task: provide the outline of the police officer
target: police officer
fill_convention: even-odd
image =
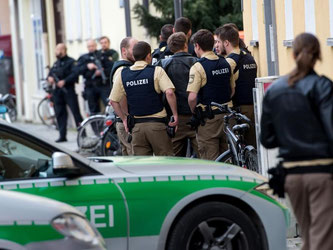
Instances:
[[[198,146],[196,138],[196,133],[187,124],[191,117],[191,111],[188,104],[188,95],[186,91],[189,79],[189,73],[192,66],[198,59],[188,53],[188,44],[186,35],[182,32],[176,32],[170,36],[167,42],[169,48],[174,55],[161,61],[161,65],[175,86],[175,92],[177,100],[177,108],[179,119],[178,129],[174,138],[172,138],[173,148],[175,156],[180,156],[185,157],[187,152],[187,141],[190,140],[192,148],[198,156]]]
[[[189,42],[188,45],[188,54],[189,52],[192,56],[197,57],[197,55],[195,52],[193,44],[190,43],[190,39],[192,35],[192,24],[191,20],[185,17],[181,17],[177,19],[176,20],[174,24],[173,32],[182,32],[186,35]]]
[[[55,89],[53,93],[55,113],[56,113],[56,117],[59,128],[59,133],[60,135],[56,142],[62,142],[67,141],[66,137],[67,127],[67,113],[66,104],[70,107],[74,117],[77,128],[82,121],[82,119],[79,108],[78,104],[77,95],[75,92],[75,84],[78,80],[76,75],[74,69],[76,63],[74,59],[68,56],[66,47],[62,42],[56,46],[56,54],[57,60],[51,68],[47,79],[49,83],[55,85]]]
[[[121,42],[120,47],[121,55],[122,59],[114,63],[110,76],[111,82],[111,90],[114,81],[123,68],[126,67],[132,66],[135,61],[133,55],[133,49],[134,45],[138,42],[135,38],[129,37],[125,37]],[[121,119],[118,117],[116,117],[116,126],[117,134],[121,144],[122,150],[122,155],[132,155],[132,145],[128,141],[128,134],[126,131]],[[127,101],[125,96],[120,102],[120,106],[124,114],[128,114]],[[108,98],[111,99],[111,96]]]
[[[107,78],[107,82],[108,84],[110,80],[109,77],[114,64],[119,58],[119,53],[112,49],[110,49],[110,39],[106,36],[102,36],[99,40],[100,46],[101,44],[101,48],[99,51],[100,55],[99,55],[103,68],[105,74]]]
[[[161,60],[169,57],[174,54],[170,51],[170,50],[167,45],[167,41],[170,36],[172,35],[173,31],[173,25],[171,24],[165,24],[161,29],[159,39],[160,37],[160,43],[158,48],[153,51],[152,56],[152,64],[155,65]]]
[[[239,48],[239,40],[240,40],[238,31],[231,25],[225,25],[218,30],[218,38],[222,47],[221,51],[225,51],[227,57],[233,60],[237,64],[234,70],[236,87],[235,90],[235,94],[233,97],[233,104],[235,109],[248,117],[252,122],[250,129],[245,135],[245,139],[247,143],[256,147],[256,138],[254,122],[253,92],[253,88],[255,88],[255,80],[257,76],[257,66],[255,61],[253,57],[249,54]]]
[[[84,81],[85,87],[84,94],[85,98],[88,102],[89,109],[91,114],[95,114],[100,112],[100,105],[99,100],[101,99],[104,105],[107,105],[107,99],[110,92],[110,86],[108,82],[108,79],[104,71],[104,67],[102,63],[101,53],[97,52],[97,45],[94,39],[87,42],[87,46],[89,53],[85,54],[78,59],[78,65],[79,73],[84,77]]]
[[[196,53],[200,59],[200,60],[191,67],[189,81],[187,89],[189,93],[188,102],[192,112],[198,115],[198,110],[202,110],[202,112],[207,118],[204,126],[199,126],[197,130],[197,137],[200,157],[206,159],[214,160],[223,152],[227,149],[225,134],[223,130],[223,115],[219,110],[214,107],[210,107],[211,102],[223,104],[231,102],[231,98],[234,92],[234,87],[233,72],[235,65],[233,60],[219,57],[213,53],[214,40],[213,33],[205,29],[201,29],[193,35],[192,40]]]
[[[233,28],[238,32],[239,32],[239,30],[236,24],[232,23],[226,23],[228,24],[224,24],[224,25],[217,28],[214,33],[215,44],[214,49],[216,53],[217,54],[221,56],[227,56],[225,49],[223,48],[221,38],[220,40],[219,35],[224,27],[229,26]],[[239,38],[239,49],[244,52],[251,55],[251,53],[248,49],[246,45],[243,40],[244,39]]]
[[[173,155],[171,140],[167,133],[166,124],[166,112],[162,102],[160,94],[165,91],[166,96],[174,117],[174,122],[169,122],[168,126],[176,127],[178,123],[178,119],[176,99],[174,92],[174,86],[162,68],[158,66],[150,66],[152,58],[150,45],[146,42],[140,41],[133,47],[133,55],[135,60],[135,64],[128,68],[123,68],[115,80],[111,95],[111,102],[116,112],[123,121],[126,131],[132,130],[132,146],[134,155]],[[124,96],[127,96],[128,109],[130,116],[126,117],[126,114],[122,110],[119,103]]]
[[[321,59],[320,42],[313,34],[303,33],[296,37],[293,43],[293,58],[295,62],[295,68],[287,75],[280,77],[267,91],[263,100],[261,123],[261,132],[260,139],[262,144],[267,148],[279,148],[279,158],[283,159],[282,166],[277,167],[279,171],[270,172],[273,176],[269,183],[273,189],[279,196],[284,194],[284,189],[288,195],[300,228],[303,243],[302,250],[333,250],[333,124],[333,82],[324,76],[319,76],[314,69],[316,62]]]

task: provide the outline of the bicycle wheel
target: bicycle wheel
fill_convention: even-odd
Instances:
[[[45,97],[39,102],[37,110],[38,111],[38,115],[43,124],[50,127],[53,126],[57,127],[56,124],[57,124],[56,121],[55,112],[51,102],[50,101],[47,97]]]
[[[252,148],[253,149],[247,150],[245,152],[245,164],[246,168],[252,171],[258,172],[259,174],[258,162],[258,158],[256,149]]]
[[[236,161],[233,155],[229,149],[228,150],[222,153],[215,161],[220,162],[222,162],[230,164],[237,165]]]
[[[110,156],[121,155],[121,148],[117,134],[114,133],[110,131],[109,130],[103,139],[102,142],[101,152],[102,156]]]
[[[103,131],[104,127],[105,116],[103,115],[95,115],[97,116],[92,116],[85,120],[79,128],[78,131],[77,139],[77,143],[79,150],[83,150],[96,151],[100,143],[100,133]]]

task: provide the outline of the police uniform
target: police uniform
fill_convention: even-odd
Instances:
[[[235,84],[232,73],[235,67],[234,61],[230,59],[225,59],[216,55],[211,51],[204,53],[199,61],[192,66],[190,72],[190,77],[187,91],[197,93],[197,103],[206,110],[211,103],[212,102],[216,102],[222,104],[231,102],[231,94]],[[204,126],[199,126],[197,132],[197,136],[200,158],[214,160],[223,152],[227,150],[226,136],[223,130],[223,115],[216,107],[212,107],[214,115],[214,119],[207,119]]]
[[[156,65],[163,59],[171,57],[173,54],[168,47],[166,41],[164,41],[159,44],[159,48],[155,49],[152,53],[152,64],[155,65]]]
[[[234,49],[227,57],[235,60],[236,66],[234,70],[236,87],[235,88],[235,93],[232,99],[234,107],[239,110],[242,114],[246,115],[252,122],[250,129],[245,135],[245,140],[247,143],[256,147],[256,139],[254,114],[253,99],[253,88],[255,88],[255,80],[257,76],[257,67],[256,63],[254,59],[250,54],[245,52],[238,49]]]
[[[149,65],[144,61],[137,61],[134,65],[128,68],[123,68],[115,80],[111,95],[111,101],[120,102],[123,97],[127,96],[128,110],[130,115],[134,116],[135,125],[132,131],[132,147],[134,155],[173,155],[171,138],[167,135],[166,126],[166,118],[167,114],[161,99],[161,93],[166,91],[168,89],[174,89],[174,86],[163,69],[162,68]]]
[[[163,59],[170,58],[173,54],[170,50],[167,45],[167,42],[161,42],[159,46],[159,48],[155,49],[152,53],[152,64],[155,65],[159,65],[159,62]],[[194,57],[198,57],[197,56],[195,52],[194,47],[192,43],[188,43],[188,53]]]
[[[101,76],[95,76],[95,69],[91,70],[88,69],[87,66],[90,62],[96,64],[100,62],[105,71],[105,66],[102,62],[102,56],[100,52],[96,51],[94,52],[85,54],[78,59],[78,65],[79,73],[83,76],[84,80],[85,87],[84,92],[84,96],[88,103],[90,114],[95,114],[100,113],[100,105],[99,100],[101,99],[104,105],[107,106],[107,99],[110,92],[110,86],[107,78],[108,74],[105,74],[106,78],[104,81]],[[112,58],[108,58],[107,60],[112,61]],[[104,62],[106,59],[104,57]]]
[[[54,105],[57,120],[59,129],[60,136],[59,140],[65,140],[67,131],[67,110],[66,105],[69,106],[73,114],[76,125],[78,127],[82,121],[82,117],[79,109],[77,95],[75,92],[75,84],[77,81],[77,75],[74,70],[75,65],[76,63],[74,59],[66,55],[56,61],[50,70],[49,75],[55,79],[64,80],[65,84],[63,88],[56,87],[53,93]]]
[[[99,50],[99,55],[104,71],[105,74],[107,78],[107,83],[111,80],[110,76],[113,66],[116,61],[118,61],[119,57],[118,53],[114,50],[112,49],[109,49],[105,50]]]
[[[188,95],[186,91],[189,79],[189,72],[191,67],[198,59],[185,52],[180,52],[173,55],[172,57],[161,60],[161,65],[164,69],[175,87],[175,92],[177,100],[178,122],[178,128],[174,138],[172,137],[173,149],[175,156],[185,157],[187,152],[187,141],[189,138],[193,150],[199,157],[198,150],[198,144],[196,138],[196,132],[190,128],[187,124],[190,119],[192,114],[190,108],[188,104]]]
[[[120,118],[116,116],[116,129],[118,138],[119,138],[122,149],[122,155],[124,156],[133,154],[132,149],[132,145],[128,141],[128,134],[125,130],[125,128]],[[111,80],[110,85],[111,83],[111,88],[112,90],[113,83],[117,77],[118,75],[124,67],[128,67],[133,65],[133,63],[129,61],[125,60],[120,60],[116,62],[115,62],[111,71],[110,78]],[[111,96],[108,98],[111,99]]]

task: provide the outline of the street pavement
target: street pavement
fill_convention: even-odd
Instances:
[[[30,123],[17,122],[13,123],[13,125],[18,127],[29,133],[33,134],[38,137],[46,140],[47,141],[53,142],[59,137],[59,133],[55,128],[51,128],[46,126],[42,124],[34,123]],[[77,137],[77,133],[76,129],[68,129],[67,134],[67,142],[64,142],[58,143],[62,146],[69,150],[77,152],[78,148],[76,139]],[[299,238],[288,238],[287,241],[287,250],[300,250],[301,248],[301,239]],[[85,156],[87,155],[82,154]]]
[[[48,127],[45,125],[37,123],[30,123],[16,122],[12,124],[12,125],[17,127],[38,137],[39,138],[45,139],[46,141],[53,142],[59,138],[59,131],[54,128]],[[77,138],[77,133],[76,129],[72,128],[71,128],[67,130],[67,142],[62,142],[58,144],[72,151],[77,151],[78,149],[76,138]]]

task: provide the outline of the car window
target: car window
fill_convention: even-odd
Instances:
[[[47,177],[47,172],[50,168],[52,158],[51,157],[52,153],[37,145],[20,137],[0,131],[0,178],[4,180],[21,178],[38,177]]]

